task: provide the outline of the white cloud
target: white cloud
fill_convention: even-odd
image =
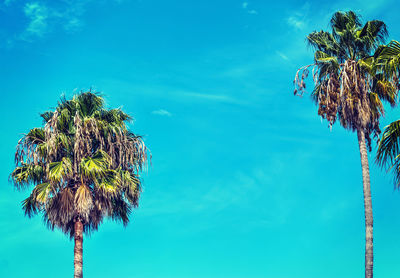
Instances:
[[[305,26],[305,22],[301,19],[296,16],[291,16],[287,19],[287,23],[291,26],[295,27],[297,29],[303,29]]]
[[[206,94],[191,92],[186,92],[182,94],[184,95],[184,96],[197,98],[206,100],[211,101],[220,102],[233,103],[237,103],[238,101],[229,96],[223,95],[210,94]]]
[[[79,29],[83,24],[81,20],[76,17],[73,17],[69,19],[64,26],[64,29],[69,32],[73,32]]]
[[[163,109],[159,109],[159,110],[152,111],[152,114],[163,116],[171,117],[173,115],[168,111]]]
[[[89,5],[99,5],[104,4],[108,1],[80,0],[48,1],[36,0],[32,0],[25,3],[22,7],[22,11],[28,20],[28,22],[25,28],[21,33],[12,35],[14,41],[17,40],[31,41],[36,38],[40,38],[47,34],[60,29],[70,33],[78,31],[84,24],[84,17]],[[3,0],[2,2],[5,7],[11,6],[18,0]],[[125,0],[120,1],[116,0],[112,1],[116,3],[121,3]]]
[[[248,2],[243,2],[242,4],[242,8],[248,11],[247,12],[247,13],[252,14],[257,14],[259,13],[255,10],[254,9],[248,10],[249,4]]]
[[[286,19],[288,25],[295,28],[295,29],[302,30],[306,28],[311,18],[315,17],[315,13],[311,13],[311,6],[309,2],[305,2],[302,6],[295,10],[290,12],[290,17],[289,15]]]
[[[38,36],[40,37],[44,35],[47,31],[48,25],[49,11],[47,7],[43,4],[40,4],[36,2],[37,3],[27,3],[24,7],[24,13],[30,20],[30,21],[25,31],[25,36]]]
[[[289,59],[286,55],[279,51],[276,51],[276,54],[282,58],[284,60],[288,61]]]

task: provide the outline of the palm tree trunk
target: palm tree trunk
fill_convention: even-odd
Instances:
[[[369,168],[367,152],[366,144],[365,139],[365,135],[364,131],[360,130],[357,133],[358,137],[359,149],[360,153],[362,170],[363,184],[364,201],[365,219],[365,278],[373,278],[373,216],[372,209],[371,190],[370,183]]]
[[[82,221],[78,218],[75,223],[74,226],[74,238],[75,242],[74,251],[74,278],[82,278],[83,276],[82,268],[83,262],[82,264],[83,244],[83,225]]]

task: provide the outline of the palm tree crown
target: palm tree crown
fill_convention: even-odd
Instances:
[[[17,188],[22,190],[33,183],[34,187],[29,197],[23,201],[23,208],[26,214],[30,217],[40,212],[44,214],[44,219],[50,228],[57,227],[72,237],[74,233],[74,224],[78,219],[83,225],[83,231],[88,232],[96,230],[104,217],[110,217],[127,225],[132,207],[137,207],[141,184],[138,175],[147,160],[147,150],[141,138],[128,130],[126,124],[131,118],[120,109],[106,110],[102,97],[90,91],[75,95],[72,100],[61,99],[55,111],[50,111],[40,114],[44,121],[44,127],[34,128],[19,141],[15,157],[16,167],[12,173],[11,178]]]
[[[370,134],[376,135],[380,134],[379,123],[379,117],[384,114],[383,100],[389,102],[393,107],[396,102],[397,92],[396,81],[384,74],[384,69],[377,64],[381,50],[380,44],[384,43],[388,33],[384,22],[377,20],[368,21],[365,25],[361,24],[360,17],[350,10],[349,12],[336,12],[330,22],[331,32],[321,31],[315,31],[307,36],[308,43],[315,49],[314,64],[303,67],[297,72],[295,80],[295,94],[302,95],[305,91],[305,80],[309,73],[309,68],[313,66],[312,73],[315,84],[312,97],[319,107],[318,114],[328,120],[331,127],[338,119],[343,127],[354,131],[363,130],[370,147]]]

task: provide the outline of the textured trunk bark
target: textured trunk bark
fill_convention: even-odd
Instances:
[[[364,202],[365,216],[365,278],[373,278],[373,216],[372,209],[371,190],[370,183],[369,168],[367,152],[365,139],[365,135],[363,131],[357,131],[359,147],[360,154],[362,170],[363,184]]]
[[[82,278],[83,276],[82,268],[83,262],[82,258],[83,252],[83,225],[82,221],[78,219],[75,223],[74,226],[75,231],[74,232],[74,238],[75,242],[74,251],[74,278]]]

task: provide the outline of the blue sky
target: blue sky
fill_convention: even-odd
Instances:
[[[143,176],[144,188],[139,209],[135,211],[127,228],[107,221],[89,238],[84,239],[84,277],[197,278],[301,278],[362,277],[364,261],[364,225],[361,172],[356,136],[335,124],[331,132],[316,114],[316,109],[308,97],[293,97],[292,79],[298,67],[312,62],[312,51],[306,47],[305,36],[315,30],[326,29],[333,11],[354,9],[366,20],[379,19],[387,23],[391,38],[400,39],[400,24],[395,0],[356,1],[272,1],[165,1],[147,0],[93,1],[87,0],[41,1],[5,0],[0,5],[0,89],[2,97],[2,132],[0,180],[0,277],[71,277],[73,269],[73,243],[59,231],[51,232],[44,226],[40,217],[29,219],[24,216],[19,203],[28,193],[15,191],[7,178],[13,167],[13,155],[18,139],[31,128],[41,124],[39,113],[53,107],[62,93],[70,96],[82,89],[93,87],[104,93],[109,107],[121,107],[136,119],[132,131],[143,135],[153,155],[152,165]],[[376,167],[370,154],[374,216],[375,272],[377,277],[399,278],[400,193],[394,190],[390,177]],[[400,110],[389,110],[381,127],[400,117]]]

